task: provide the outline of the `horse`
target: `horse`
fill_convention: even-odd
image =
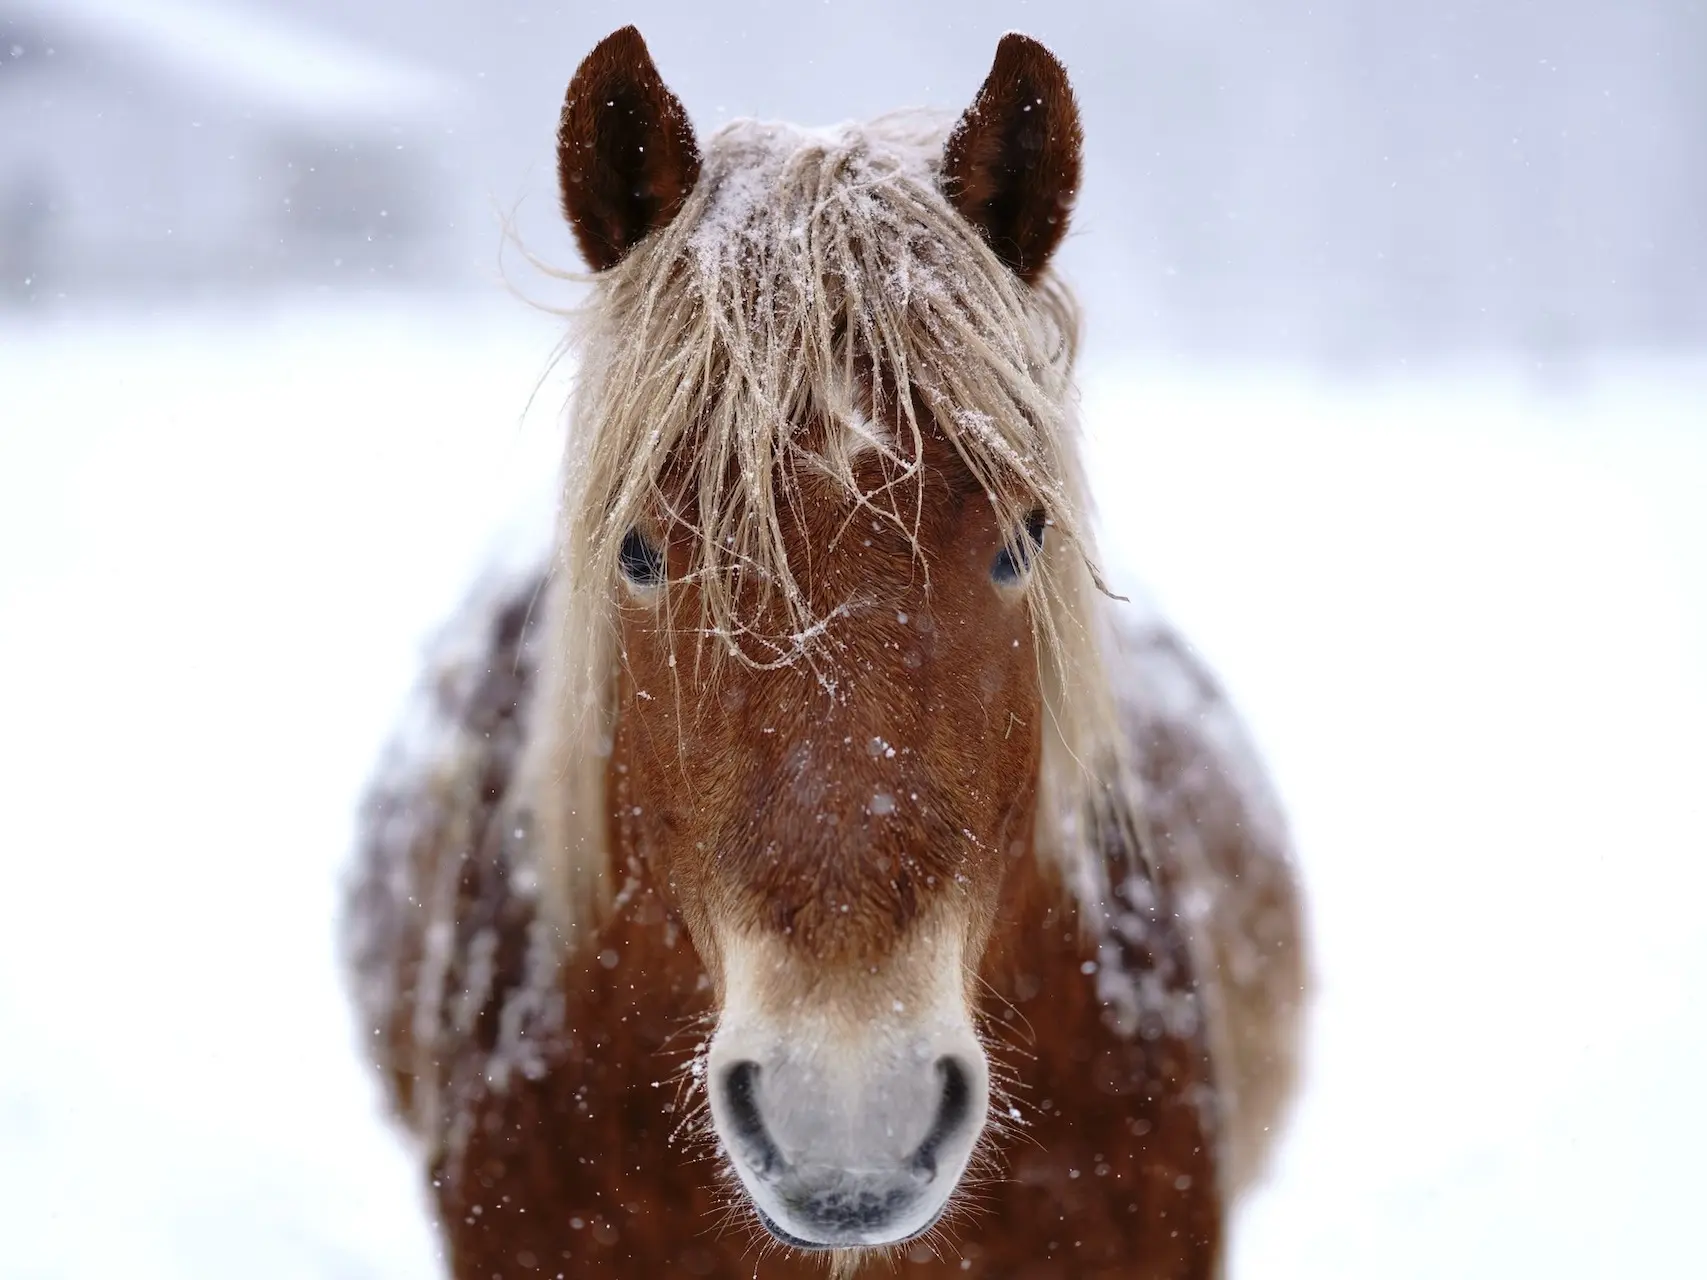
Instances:
[[[1109,591],[1098,565],[1074,399],[1077,305],[1050,269],[1080,183],[1082,125],[1065,69],[1034,39],[1007,34],[974,101],[957,119],[914,110],[821,131],[739,120],[701,142],[632,26],[598,43],[570,80],[556,138],[562,205],[591,284],[569,338],[577,362],[555,518],[534,552],[482,579],[431,650],[416,702],[378,767],[363,805],[341,927],[360,1035],[395,1118],[419,1152],[451,1275],[477,1277],[848,1276],[884,1259],[908,1276],[1204,1278],[1221,1274],[1231,1207],[1260,1177],[1295,1088],[1308,980],[1301,893],[1283,811],[1225,693],[1168,623]]]

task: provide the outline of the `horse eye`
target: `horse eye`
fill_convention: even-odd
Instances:
[[[622,572],[629,581],[638,586],[659,586],[665,581],[665,567],[662,553],[636,529],[631,528],[625,535],[619,551],[619,561]]]
[[[1030,569],[1035,551],[1042,548],[1045,528],[1047,522],[1045,512],[1040,508],[1035,508],[1028,514],[1025,524],[1026,540],[1020,540],[1015,547],[1003,546],[997,553],[991,566],[991,578],[999,585],[1014,585]]]

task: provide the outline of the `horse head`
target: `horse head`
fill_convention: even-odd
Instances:
[[[1054,829],[1050,761],[1073,756],[1068,724],[1085,718],[1070,692],[1092,650],[1074,602],[1095,586],[1069,436],[1074,316],[1047,273],[1078,187],[1081,134],[1063,67],[1036,41],[1009,34],[973,103],[951,128],[913,118],[815,133],[746,122],[723,129],[704,149],[633,27],[605,39],[575,72],[561,116],[558,157],[564,213],[596,281],[582,355],[562,530],[566,611],[590,657],[580,735],[596,739],[609,867],[647,876],[685,924],[709,980],[716,1025],[700,1065],[719,1146],[767,1229],[799,1248],[853,1248],[898,1243],[928,1229],[949,1205],[991,1116],[991,1068],[978,1030],[979,966],[1003,917],[1004,886]]]

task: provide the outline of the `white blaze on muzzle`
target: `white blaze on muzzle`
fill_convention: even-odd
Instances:
[[[877,1005],[875,982],[846,1002],[826,993],[821,999],[772,995],[796,984],[764,981],[760,956],[774,948],[739,942],[726,947],[725,1005],[706,1060],[711,1107],[721,1145],[768,1230],[786,1243],[803,1248],[848,1248],[899,1243],[931,1227],[947,1205],[983,1129],[988,1107],[988,1066],[961,996],[959,962],[929,964],[925,991],[911,981],[915,1007],[895,995]]]

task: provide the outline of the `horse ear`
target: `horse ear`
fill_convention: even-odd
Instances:
[[[951,203],[980,231],[997,255],[1028,284],[1037,281],[1065,233],[1080,179],[1082,135],[1078,110],[1064,67],[1041,43],[1019,33],[1009,33],[1000,40],[993,65],[973,102],[948,137],[942,163],[942,186]]]
[[[669,225],[699,178],[700,157],[692,126],[681,103],[662,82],[639,30],[629,25],[604,38],[581,63],[567,89],[558,132],[558,174],[563,208],[586,263],[596,272],[617,265],[648,233]]]

